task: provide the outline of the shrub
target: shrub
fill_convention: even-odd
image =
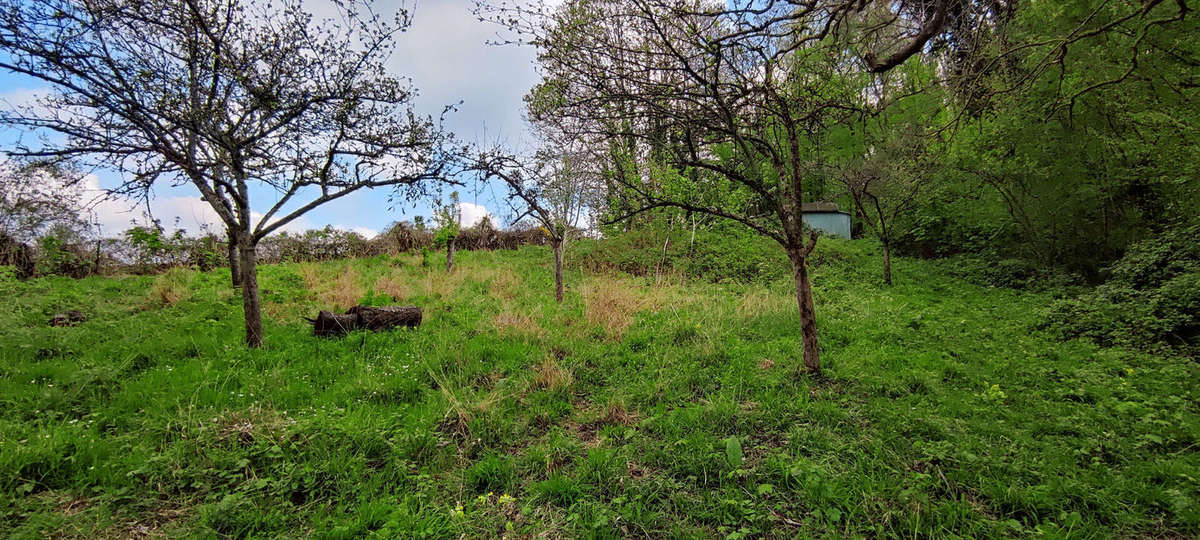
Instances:
[[[1187,354],[1195,354],[1200,337],[1200,245],[1194,240],[1200,232],[1200,226],[1179,229],[1133,245],[1121,259],[1107,270],[1112,276],[1107,282],[1077,297],[1062,299],[1053,305],[1044,326],[1059,332],[1063,338],[1087,337],[1103,345],[1123,345],[1146,349],[1174,347]]]
[[[969,282],[984,286],[1003,287],[1016,289],[1043,290],[1054,289],[1068,286],[1079,281],[1079,277],[1065,273],[1059,268],[1047,267],[1027,259],[961,254],[946,258],[942,263],[942,268],[949,274]]]
[[[690,230],[655,227],[645,227],[608,236],[603,241],[586,239],[577,243],[575,249],[581,265],[594,270],[617,270],[639,276],[679,273],[716,282],[763,283],[790,275],[790,266],[783,250],[772,240],[758,235],[737,224],[719,222],[696,230],[694,241]]]

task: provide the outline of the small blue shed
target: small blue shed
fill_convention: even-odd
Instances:
[[[803,203],[802,210],[802,221],[805,226],[839,238],[851,239],[851,218],[850,214],[840,211],[836,203],[828,202]]]

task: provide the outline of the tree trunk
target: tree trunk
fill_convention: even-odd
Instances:
[[[255,348],[261,347],[263,342],[263,332],[261,314],[261,302],[257,279],[256,256],[256,245],[249,231],[244,231],[238,237],[238,247],[240,254],[240,265],[245,324],[245,340],[248,347]]]
[[[883,280],[886,285],[892,285],[891,253],[890,243],[885,237],[882,243],[883,243],[884,256],[883,269]]]
[[[455,238],[451,237],[447,244],[446,271],[450,273],[453,269],[454,259],[456,247],[455,244]]]
[[[809,372],[816,373],[820,371],[820,365],[817,330],[812,289],[808,274],[806,256],[802,255],[800,248],[791,248],[788,253],[792,264],[802,332],[803,356],[803,362],[805,367]]]
[[[227,256],[229,264],[231,277],[231,283],[234,288],[240,287],[242,280],[238,248],[235,232],[231,230],[227,234]]]
[[[563,246],[561,240],[554,240],[552,244],[555,262],[555,268],[554,272],[555,278],[555,298],[558,303],[562,303],[564,294],[563,273]]]
[[[422,312],[420,308],[413,306],[386,306],[376,307],[359,305],[352,307],[344,314],[339,314],[326,311],[320,311],[316,319],[306,319],[314,325],[313,333],[317,336],[339,336],[358,329],[366,329],[374,331],[386,330],[400,326],[412,328],[419,326],[422,320]]]

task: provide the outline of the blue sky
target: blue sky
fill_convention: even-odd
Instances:
[[[530,141],[522,116],[522,96],[537,81],[532,48],[486,44],[502,30],[495,25],[479,22],[471,13],[472,0],[420,0],[415,4],[413,25],[397,39],[397,49],[388,65],[394,75],[410,77],[420,93],[416,103],[420,112],[437,115],[446,104],[463,102],[447,120],[447,126],[465,141],[479,143],[501,141],[520,146]],[[358,192],[313,210],[289,229],[317,228],[327,225],[368,233],[381,230],[394,221],[429,214],[429,201],[390,210],[386,190]],[[218,222],[191,186],[170,187],[165,184],[155,190],[151,211],[170,229],[177,218],[184,229],[197,231],[201,222]],[[474,185],[459,192],[464,203],[464,222],[486,210],[503,222],[509,217],[495,197],[501,190],[483,185],[477,195]],[[26,100],[43,88],[38,80],[0,71],[0,100],[16,103]],[[128,202],[104,202],[95,209],[106,234],[120,233],[138,213],[130,213]],[[265,211],[276,199],[272,191],[265,189],[252,193],[252,205],[256,211]],[[94,181],[102,188],[116,185],[120,178],[113,172],[99,171]],[[11,148],[17,133],[0,127],[0,149]],[[322,0],[313,0],[310,4],[319,9]],[[382,10],[391,2],[377,2]]]

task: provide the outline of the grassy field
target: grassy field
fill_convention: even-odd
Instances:
[[[547,250],[462,253],[454,274],[414,256],[262,267],[267,347],[252,352],[242,347],[241,307],[222,270],[119,278],[0,280],[0,467],[0,535],[20,538],[181,536],[216,537],[743,537],[1193,537],[1200,534],[1200,380],[1195,362],[1055,340],[1038,330],[1049,296],[963,284],[928,262],[899,259],[895,287],[881,287],[871,243],[823,241],[814,278],[825,373],[817,378],[799,372],[797,317],[790,283],[735,285],[570,270],[566,303],[555,305]],[[361,302],[416,304],[426,309],[420,329],[317,340],[300,317]],[[48,328],[47,317],[64,309],[81,309],[90,319],[77,327]]]

